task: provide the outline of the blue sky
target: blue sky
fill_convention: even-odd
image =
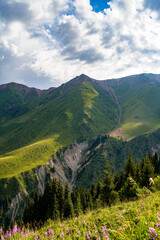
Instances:
[[[6,83],[12,81],[40,88],[47,88],[53,86],[58,86],[83,73],[93,78],[102,80],[103,79],[116,78],[145,72],[160,73],[160,1],[154,0],[114,0],[110,1],[94,0],[33,0],[0,0],[0,84]]]
[[[111,7],[107,4],[111,1],[103,0],[90,0],[90,3],[93,8],[94,11],[99,12],[104,10],[105,9]]]

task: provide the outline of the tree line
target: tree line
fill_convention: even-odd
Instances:
[[[72,217],[77,216],[80,214],[98,207],[106,205],[110,205],[120,200],[121,201],[128,199],[134,199],[138,197],[142,189],[148,189],[153,190],[153,181],[151,182],[156,176],[160,174],[160,160],[157,153],[153,156],[148,153],[146,157],[142,159],[142,161],[136,164],[135,164],[130,153],[124,169],[120,174],[117,171],[114,175],[110,173],[109,169],[109,165],[107,163],[105,170],[105,175],[103,180],[99,177],[96,184],[92,184],[91,189],[86,189],[81,187],[71,192],[68,181],[64,187],[59,179],[54,178],[52,182],[47,182],[43,195],[39,197],[38,193],[35,193],[34,200],[28,198],[26,207],[24,212],[23,219],[24,224],[37,225],[37,224],[41,225],[49,218],[54,220],[61,219],[61,220]]]

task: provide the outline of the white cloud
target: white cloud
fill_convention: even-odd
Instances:
[[[1,33],[0,40],[0,59],[1,63],[0,70],[0,81],[21,81],[27,84],[47,87],[51,83],[56,86],[82,73],[84,73],[94,78],[103,79],[118,77],[145,72],[160,73],[159,64],[160,66],[160,35],[158,29],[160,29],[160,21],[159,14],[157,10],[159,6],[155,0],[152,3],[147,0],[112,0],[110,4],[110,8],[98,13],[94,12],[89,0],[58,0],[44,0],[1,0],[0,5],[0,29]]]

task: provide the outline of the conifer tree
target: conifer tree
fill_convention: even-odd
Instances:
[[[93,209],[93,205],[92,198],[90,191],[86,191],[86,204],[87,202],[86,206],[86,210],[92,210]]]
[[[95,184],[92,184],[91,187],[91,192],[90,190],[93,202],[97,201],[96,200],[97,194],[97,188]]]
[[[121,186],[120,176],[118,172],[117,171],[114,175],[114,177],[113,182],[115,187],[114,190],[118,192],[120,190]]]
[[[160,162],[158,156],[158,155],[156,152],[153,157],[152,155],[151,161],[153,165],[155,170],[155,174],[160,174]]]
[[[64,201],[64,216],[65,218],[69,217],[73,217],[74,215],[74,210],[72,201],[70,191],[68,182],[66,182],[65,186]]]
[[[37,191],[36,192],[34,197],[33,212],[33,219],[37,221],[40,219],[40,211],[39,206],[40,208],[39,203],[40,203],[39,199],[39,195]]]
[[[33,204],[30,197],[28,197],[26,206],[24,211],[23,220],[25,224],[27,223],[31,223],[33,219]]]
[[[125,181],[128,177],[132,177],[134,180],[136,173],[136,169],[135,164],[131,156],[131,153],[129,153],[129,156],[127,162],[125,166],[124,175]]]
[[[82,187],[79,187],[77,191],[80,195],[81,199],[81,202],[83,211],[84,213],[87,208],[87,199],[86,192],[87,190]]]
[[[81,212],[82,214],[82,207],[80,194],[77,192],[76,195],[74,206],[76,216],[78,216]]]
[[[43,197],[42,198],[42,204],[41,208],[42,206],[41,212],[42,210],[42,220],[45,221],[50,218],[52,217],[52,208],[53,210],[52,205],[53,196],[52,191],[52,184],[48,181],[45,188]]]
[[[60,216],[59,207],[57,198],[55,193],[53,196],[52,211],[52,215],[51,217],[53,220],[57,220]]]
[[[64,203],[64,192],[61,180],[59,178],[58,185],[57,199],[58,201],[58,208],[60,215],[61,218],[63,218]]]
[[[117,193],[114,190],[115,187],[114,186],[112,177],[110,175],[109,170],[109,166],[107,163],[105,173],[104,182],[102,190],[102,195],[101,193],[102,199],[103,201],[109,205],[115,201],[117,197]]]
[[[153,178],[154,176],[154,168],[150,160],[150,156],[151,155],[147,154],[146,159],[144,161],[144,165],[142,171],[142,186],[150,187],[149,186],[149,178]]]
[[[97,189],[96,193],[97,191],[96,199],[100,198],[100,194],[101,194],[103,183],[102,184],[101,174],[99,173],[97,186],[96,189],[97,187],[96,191]]]
[[[129,177],[128,176],[127,180],[122,188],[121,187],[120,194],[120,198],[121,200],[128,199],[138,198],[138,186],[136,182],[135,182],[133,178]]]
[[[140,163],[137,163],[136,170],[136,174],[135,179],[138,184],[141,185],[142,179],[141,165]]]

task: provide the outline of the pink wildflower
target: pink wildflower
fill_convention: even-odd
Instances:
[[[150,227],[149,229],[150,237],[153,239],[157,238],[158,236],[154,228]]]

